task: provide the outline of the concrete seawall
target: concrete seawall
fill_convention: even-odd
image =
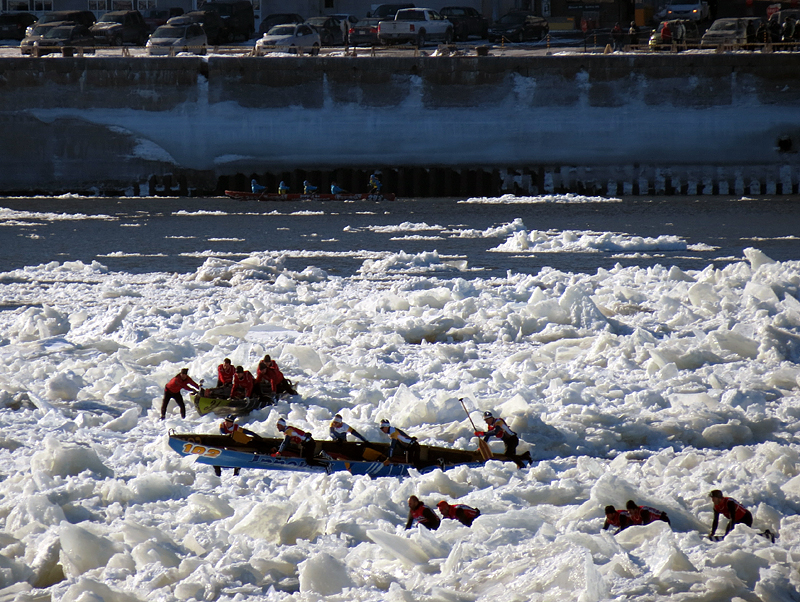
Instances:
[[[800,178],[800,55],[745,53],[737,54],[631,55],[573,55],[542,57],[373,57],[56,58],[0,60],[0,121],[2,125],[0,192],[90,190],[153,193],[156,185],[208,192],[235,182],[240,186],[254,174],[267,184],[284,174],[313,173],[323,187],[332,173],[345,175],[380,168],[402,194],[488,194],[505,190],[532,192],[575,190],[617,194],[679,193],[696,194],[786,194],[796,192]],[[427,186],[426,180],[447,179],[449,188]],[[436,178],[423,175],[438,169]]]

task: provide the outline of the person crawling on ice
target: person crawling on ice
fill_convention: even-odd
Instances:
[[[405,528],[407,530],[416,525],[421,525],[431,530],[437,530],[440,525],[440,520],[432,510],[420,501],[417,496],[411,495],[408,500],[409,513],[407,522]]]
[[[523,468],[526,463],[531,464],[532,460],[529,450],[519,456],[516,455],[516,449],[519,442],[519,437],[511,430],[503,419],[494,417],[492,412],[487,411],[483,414],[487,427],[487,431],[475,431],[474,434],[479,437],[483,437],[486,442],[493,436],[502,440],[505,446],[504,455],[514,461],[519,468]]]
[[[724,497],[720,490],[713,490],[709,493],[713,504],[714,516],[709,538],[714,540],[719,521],[720,513],[729,520],[723,537],[733,530],[736,524],[742,523],[752,528],[753,519],[752,514],[746,508],[733,498],[728,497]]]
[[[188,368],[183,368],[174,378],[169,381],[165,387],[161,410],[161,421],[165,420],[166,414],[170,400],[174,400],[180,409],[181,419],[186,417],[185,405],[180,391],[184,389],[197,393],[201,387],[191,379],[188,374]]]
[[[271,383],[268,362],[267,364],[266,358],[258,362],[254,388],[257,396],[259,394],[262,401],[262,407],[266,405],[270,405],[274,403],[273,394],[274,392]]]
[[[631,525],[632,524],[629,512],[624,510],[617,511],[613,505],[609,505],[604,508],[606,519],[602,530],[607,530],[613,527],[617,527],[613,534],[615,535]]]
[[[666,512],[654,508],[649,506],[639,506],[632,500],[627,500],[626,507],[632,525],[646,525],[658,521],[662,521],[671,524]]]
[[[457,520],[467,527],[471,527],[474,520],[481,514],[479,509],[462,504],[458,504],[452,505],[443,500],[436,505],[444,519],[450,519]]]
[[[348,433],[365,443],[368,443],[367,439],[365,438],[352,427],[343,422],[343,418],[340,414],[336,414],[333,419],[330,425],[330,434],[332,440],[338,443],[346,443]]]
[[[247,397],[248,399],[252,394],[255,381],[253,375],[249,371],[244,370],[243,366],[237,366],[232,385],[231,398],[238,399]]]
[[[390,437],[391,442],[388,454],[388,458],[384,461],[384,465],[388,465],[398,448],[405,453],[407,463],[411,464],[416,467],[419,463],[420,449],[416,437],[411,437],[403,431],[391,426],[388,420],[383,419],[380,424],[380,430]]]
[[[310,466],[322,465],[314,459],[315,453],[316,443],[311,434],[304,431],[298,428],[287,424],[285,419],[281,417],[276,423],[276,427],[278,431],[284,434],[284,439],[279,448],[276,455],[280,456],[289,449],[290,445],[300,449],[301,455]]]

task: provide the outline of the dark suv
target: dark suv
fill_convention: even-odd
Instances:
[[[85,10],[65,10],[63,11],[55,11],[46,13],[37,20],[36,25],[42,25],[54,22],[70,22],[91,28],[95,21],[95,16],[91,11]]]
[[[521,42],[542,40],[549,32],[549,24],[547,20],[528,11],[512,11],[502,17],[488,29],[488,41],[493,42],[500,41]]]
[[[254,19],[254,13],[252,3],[246,0],[233,0],[229,1],[219,0],[203,4],[200,9],[206,11],[212,10],[218,13],[222,19],[225,25],[225,33],[226,41],[234,41],[240,37],[244,40],[250,39],[255,34]]]
[[[146,43],[149,33],[149,28],[140,12],[134,11],[111,11],[103,15],[90,30],[100,44],[104,43],[115,46],[120,46],[127,42],[140,46]]]
[[[0,39],[9,39],[22,40],[25,36],[27,28],[36,22],[36,17],[29,13],[4,13],[0,15]]]

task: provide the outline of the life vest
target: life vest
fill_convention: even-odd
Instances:
[[[652,507],[646,506],[637,506],[637,513],[638,517],[632,513],[634,512],[629,512],[630,519],[632,524],[637,525],[649,524],[660,519],[662,511]],[[644,517],[642,512],[646,510],[649,514],[649,518],[648,522],[644,522]]]
[[[493,432],[494,436],[500,439],[504,439],[509,438],[516,436],[516,433],[513,432],[502,418],[496,418],[494,423],[491,427],[488,432]]]
[[[470,522],[479,516],[480,512],[479,510],[463,504],[459,504],[455,505],[449,505],[447,512],[444,516],[446,518],[460,520],[457,514],[460,510],[464,518]]]
[[[231,384],[235,375],[235,367],[231,364],[228,365],[224,364],[220,364],[218,367],[218,380],[224,385]]]
[[[431,520],[431,516],[436,517],[430,509],[424,504],[420,503],[416,509],[410,511],[414,525],[420,524],[434,529],[439,526]]]
[[[633,522],[631,519],[630,513],[626,510],[619,510],[613,518],[606,515],[606,520],[610,526],[621,527],[622,517],[626,518],[629,522]]]
[[[288,437],[293,444],[299,445],[308,440],[311,439],[311,434],[292,426],[287,426],[284,432],[285,437]]]
[[[401,430],[390,426],[388,436],[392,439],[396,441],[405,447],[410,445],[416,441]]]
[[[165,387],[166,390],[172,393],[179,393],[183,389],[189,389],[189,384],[199,389],[199,385],[187,376],[185,380],[181,378],[181,374],[179,374],[169,381]]]
[[[235,423],[229,428],[226,422],[224,421],[220,423],[219,429],[221,434],[226,435],[230,435],[239,430],[239,425]]]
[[[250,396],[253,388],[254,382],[253,375],[249,371],[245,370],[240,377],[238,373],[234,375],[232,390],[236,391],[237,387],[241,387],[244,389],[244,393],[246,397]]]
[[[720,503],[714,505],[714,510],[729,519],[731,519],[730,513],[728,509],[728,501],[732,502],[735,506],[735,521],[740,522],[749,511],[737,501],[734,498],[724,497],[720,499]]]

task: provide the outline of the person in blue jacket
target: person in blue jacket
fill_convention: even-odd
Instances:
[[[251,189],[252,193],[262,193],[265,189],[266,187],[259,184],[256,178],[251,179]]]
[[[290,190],[289,188],[284,181],[279,182],[278,190],[278,194],[283,195],[288,194]]]
[[[337,195],[338,194],[346,193],[346,191],[337,185],[336,181],[332,181],[330,186],[331,194]]]
[[[310,183],[308,180],[304,180],[303,184],[304,188],[304,194],[312,194],[317,191],[318,188]]]

